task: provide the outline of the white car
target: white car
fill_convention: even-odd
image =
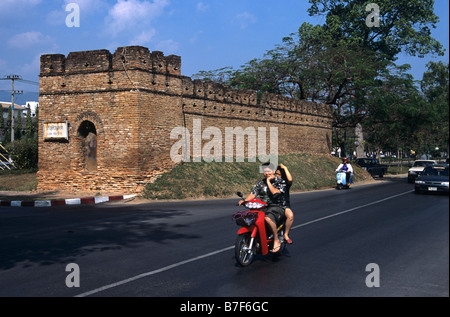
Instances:
[[[423,170],[426,166],[431,166],[429,165],[437,164],[437,161],[433,160],[416,160],[413,165],[408,171],[408,183],[413,183],[418,176]]]

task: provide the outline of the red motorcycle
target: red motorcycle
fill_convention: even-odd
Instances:
[[[241,266],[245,267],[251,264],[255,254],[267,255],[273,248],[273,235],[265,221],[265,215],[264,210],[268,204],[258,199],[254,199],[243,205],[249,210],[236,212],[232,218],[240,228],[238,232],[238,236],[235,245],[235,256],[237,261]],[[278,237],[281,244],[281,246],[278,252],[273,254],[281,254],[284,250],[286,246],[286,242],[284,236],[285,216],[277,224]],[[242,193],[238,192],[238,196],[243,198]]]

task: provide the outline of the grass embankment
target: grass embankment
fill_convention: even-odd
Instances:
[[[256,182],[264,177],[259,172],[260,162],[226,163],[195,163],[191,162],[178,165],[169,172],[164,174],[152,184],[148,184],[142,194],[144,198],[157,200],[170,199],[195,199],[219,197],[233,197],[238,190],[245,194],[250,192]],[[291,154],[278,157],[280,162],[288,167],[293,177],[294,182],[290,192],[306,191],[334,187],[336,182],[335,170],[341,161],[339,158],[304,154]],[[34,191],[37,187],[36,170],[15,170],[11,171],[0,171],[0,191]],[[353,163],[355,172],[354,183],[362,182],[372,179],[368,173]]]
[[[216,197],[232,197],[238,190],[245,194],[250,192],[256,182],[264,177],[259,172],[260,162],[226,163],[206,162],[196,163],[191,162],[178,165],[169,172],[164,174],[152,184],[148,184],[143,193],[143,197],[149,199],[196,199]],[[340,158],[303,154],[279,155],[279,162],[287,166],[292,175],[294,180],[291,190],[293,192],[313,190],[334,187],[336,183],[336,175],[335,170],[341,162]],[[366,171],[357,166],[353,165],[355,172],[354,182],[361,182],[373,179]]]
[[[36,190],[38,182],[36,176],[36,170],[2,170],[0,173],[0,191],[31,191]]]

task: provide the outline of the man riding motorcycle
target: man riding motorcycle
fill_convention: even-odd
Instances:
[[[285,215],[284,199],[284,195],[286,188],[286,184],[284,180],[278,177],[276,177],[274,173],[276,168],[270,163],[266,163],[262,165],[264,173],[264,178],[256,183],[252,191],[245,199],[240,201],[238,205],[242,205],[251,200],[257,197],[263,201],[268,203],[268,208],[266,212],[265,220],[273,234],[274,240],[273,248],[271,252],[275,253],[279,251],[281,246],[277,232],[277,222]]]

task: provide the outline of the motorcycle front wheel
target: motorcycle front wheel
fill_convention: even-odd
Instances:
[[[238,236],[235,244],[235,256],[238,264],[244,267],[250,265],[256,252],[255,241],[253,241],[253,245],[250,249],[250,244],[252,239],[250,233],[246,233],[248,234],[243,234]]]

